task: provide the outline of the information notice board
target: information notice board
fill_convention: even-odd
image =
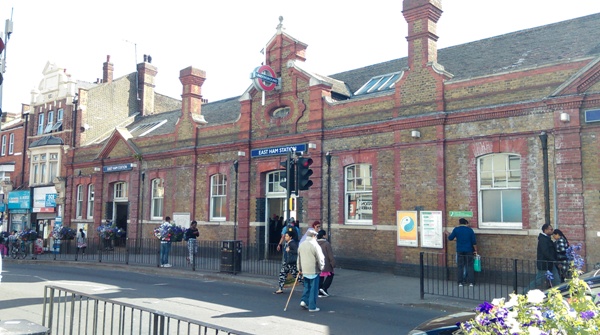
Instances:
[[[421,247],[428,248],[443,248],[443,239],[444,237],[442,225],[442,211],[421,211],[420,214],[421,238]]]

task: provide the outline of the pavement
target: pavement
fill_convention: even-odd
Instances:
[[[420,293],[419,277],[399,276],[387,273],[359,271],[341,268],[336,268],[333,283],[329,290],[330,295],[334,298],[337,296],[365,301],[371,301],[384,304],[394,304],[446,311],[450,313],[474,308],[479,302],[473,300],[431,295],[426,295],[421,300]],[[276,288],[277,278],[253,275],[243,272],[236,274],[202,271],[192,271],[188,268],[186,269],[174,267],[165,272],[162,268],[155,267],[93,262],[84,262],[45,260],[37,260],[35,264],[44,263],[67,266],[87,268],[92,267],[109,267],[114,270],[192,278],[197,278],[201,280],[213,280],[228,281],[242,284],[262,286]],[[23,318],[20,310],[16,310],[11,316],[11,309],[3,309],[0,302],[1,319],[7,320]],[[4,259],[5,268],[11,262],[32,262],[29,260],[22,260]],[[296,291],[302,291],[301,285],[296,287]],[[285,292],[289,292],[290,285],[285,287]]]

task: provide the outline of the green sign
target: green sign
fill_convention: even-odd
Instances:
[[[471,211],[450,211],[450,217],[469,217],[469,218],[473,217],[473,212]]]

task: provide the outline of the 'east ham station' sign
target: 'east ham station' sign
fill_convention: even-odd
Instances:
[[[306,152],[307,148],[307,144],[299,144],[297,145],[288,145],[284,146],[267,148],[259,149],[255,149],[251,151],[251,157],[261,157],[281,155],[287,154],[289,152]]]

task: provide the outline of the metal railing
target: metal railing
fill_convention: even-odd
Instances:
[[[222,241],[209,241],[199,240],[196,254],[188,262],[189,253],[186,241],[172,243],[169,255],[169,263],[174,267],[188,269],[192,271],[198,270],[220,272],[227,272],[232,269],[232,273],[242,272],[264,276],[277,276],[280,270],[282,254],[276,250],[277,244],[272,244],[267,247],[261,244],[242,245],[240,254],[236,253],[234,257],[242,258],[233,261],[240,262],[239,266],[224,268],[223,248]],[[106,240],[98,238],[88,238],[85,251],[78,249],[76,240],[62,240],[55,245],[49,245],[48,250],[36,255],[32,246],[30,256],[38,259],[51,260],[87,262],[96,262],[131,265],[153,266],[160,267],[160,241],[155,238]]]
[[[47,285],[44,292],[43,315],[43,326],[47,327],[52,334],[90,334],[94,335],[101,334],[131,335],[138,334],[166,335],[171,334],[183,335],[200,334],[206,335],[211,334],[238,334],[243,335],[247,333],[218,326],[163,312],[95,296],[72,290],[51,285]]]
[[[458,274],[456,254],[420,252],[420,295],[423,300],[425,294],[445,296],[482,301],[490,301],[495,298],[508,297],[512,293],[524,293],[536,278],[537,272],[537,260],[512,259],[481,256],[481,272],[474,272],[475,285],[471,288],[469,285],[459,286],[457,278]],[[547,280],[539,282],[536,288],[546,289]]]

